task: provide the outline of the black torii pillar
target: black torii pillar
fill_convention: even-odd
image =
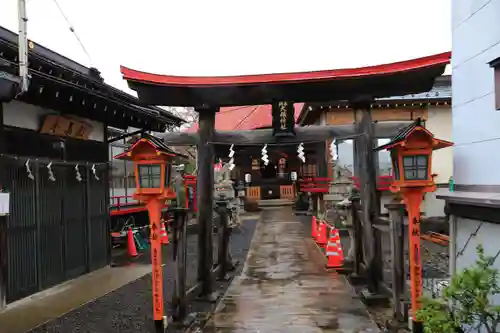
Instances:
[[[377,168],[374,149],[376,144],[376,140],[370,107],[371,99],[367,98],[363,98],[350,103],[354,110],[355,121],[357,134],[355,149],[356,158],[355,163],[359,179],[362,210],[364,254],[364,259],[367,270],[368,289],[370,293],[377,293],[377,288],[374,267],[375,240],[373,232],[373,222],[377,217],[377,201],[378,197],[376,193]]]
[[[214,175],[213,168],[215,161],[215,156],[213,140],[215,129],[215,115],[219,108],[195,108],[199,115],[199,123],[197,149],[198,149],[197,168],[198,172],[197,181],[197,194],[198,212],[197,216],[198,232],[198,263],[197,278],[201,285],[201,289],[200,298],[210,301],[215,301],[216,297],[214,293],[211,272],[213,265],[213,242],[212,238],[213,210]]]

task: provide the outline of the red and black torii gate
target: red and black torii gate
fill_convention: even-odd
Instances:
[[[193,107],[199,114],[199,127],[197,133],[170,133],[162,134],[166,143],[172,145],[196,145],[198,149],[197,205],[198,209],[198,254],[205,254],[198,257],[198,280],[202,282],[201,296],[211,297],[213,292],[211,271],[212,263],[212,221],[214,180],[212,167],[214,163],[214,144],[255,145],[281,145],[320,142],[335,138],[355,138],[359,160],[360,189],[365,224],[363,230],[368,270],[373,263],[374,241],[371,224],[378,214],[376,198],[376,169],[373,150],[376,137],[389,137],[395,135],[401,124],[373,124],[370,107],[374,99],[430,91],[436,77],[442,75],[451,57],[451,51],[421,58],[388,64],[358,68],[295,73],[206,77],[189,77],[154,74],[138,71],[122,66],[121,71],[130,88],[136,91],[141,102],[148,105],[159,105]],[[294,122],[287,121],[286,129],[280,126],[279,102],[285,102],[289,105],[300,102],[325,103],[337,100],[347,100],[355,115],[355,124],[338,126],[311,126],[294,128]],[[273,129],[266,129],[247,131],[215,131],[215,116],[220,107],[253,105],[273,104]],[[293,108],[288,108],[287,118],[293,117]]]

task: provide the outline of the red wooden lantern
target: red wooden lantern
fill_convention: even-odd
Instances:
[[[134,195],[137,199],[143,201],[148,199],[148,197],[156,197],[160,196],[165,199],[171,199],[175,198],[175,192],[170,188],[171,176],[171,166],[173,159],[180,155],[173,152],[158,139],[151,137],[139,139],[130,149],[114,158],[118,159],[132,160],[134,163],[134,170],[136,186],[136,191]]]
[[[377,148],[376,151],[385,149],[390,151],[393,167],[393,181],[391,187],[391,191],[398,192],[402,189],[407,188],[423,188],[425,192],[433,192],[436,188],[432,175],[432,151],[439,149],[452,146],[453,142],[437,139],[431,132],[424,128],[419,119],[414,123],[400,131],[390,142]]]
[[[176,157],[181,156],[170,149],[159,139],[151,136],[147,136],[140,139],[131,147],[125,152],[114,157],[117,159],[133,160],[136,185],[136,191],[133,197],[137,200],[146,204],[150,220],[150,238],[152,263],[153,305],[154,319],[156,327],[165,327],[162,269],[162,249],[160,233],[162,228],[161,219],[161,210],[166,199],[172,199],[176,198],[176,193],[170,186],[171,176],[170,172],[172,163]]]
[[[390,151],[393,167],[393,179],[390,188],[391,192],[399,192],[403,195],[408,213],[409,229],[409,249],[412,309],[413,315],[419,310],[422,293],[422,275],[420,249],[420,206],[425,192],[434,192],[436,188],[432,171],[432,151],[439,149],[452,146],[452,142],[438,139],[422,125],[420,118],[417,121],[402,130],[388,143],[375,149],[375,151],[385,149]],[[413,318],[414,330],[419,330],[422,325]]]

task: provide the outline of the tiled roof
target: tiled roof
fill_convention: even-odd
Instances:
[[[254,106],[225,107],[220,109],[220,111],[216,114],[215,125],[216,130],[222,131],[243,130],[251,130],[260,128],[271,127],[272,125],[271,105],[258,105]],[[304,103],[294,103],[295,113],[295,118],[296,120],[301,111]],[[198,129],[198,124],[196,123],[186,130],[186,132],[196,132]]]
[[[188,157],[181,153],[175,151],[166,145],[162,139],[146,133],[142,133],[141,137],[135,136],[129,141],[130,144],[133,139],[135,141],[127,150],[113,157],[115,159],[128,159],[130,158],[127,154],[132,151],[139,142],[143,139],[147,139],[152,146],[158,151],[178,157],[183,159],[187,159]]]
[[[374,151],[378,151],[386,149],[386,148],[391,146],[406,139],[407,139],[408,135],[411,134],[416,127],[422,126],[422,122],[420,118],[417,118],[414,122],[407,126],[400,129],[396,135],[387,143],[378,147],[375,148]]]
[[[452,99],[452,93],[451,78],[444,76],[445,79],[441,81],[436,80],[436,83],[430,91],[421,93],[404,95],[402,96],[394,96],[382,98],[377,98],[376,101],[406,100],[433,100],[437,99],[441,100],[446,99]]]

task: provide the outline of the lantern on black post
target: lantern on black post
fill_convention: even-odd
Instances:
[[[135,144],[122,154],[115,156],[116,159],[132,160],[134,163],[134,170],[136,185],[136,191],[133,196],[138,202],[145,203],[148,210],[150,222],[150,237],[152,262],[153,302],[154,319],[156,332],[164,332],[167,325],[164,315],[163,283],[162,272],[162,253],[160,232],[161,228],[161,210],[165,205],[165,201],[176,198],[176,193],[170,186],[170,182],[171,176],[170,172],[172,163],[177,157],[186,157],[172,151],[160,139],[147,135],[137,141]]]
[[[393,180],[390,188],[393,193],[400,192],[403,196],[408,213],[409,252],[411,285],[412,327],[413,332],[423,332],[422,324],[415,320],[415,314],[420,308],[420,299],[422,295],[422,273],[420,251],[420,207],[424,194],[436,190],[432,172],[432,151],[439,149],[452,146],[452,142],[438,139],[424,127],[419,118],[414,123],[404,128],[388,143],[375,149],[377,151],[385,149],[390,151],[393,167]]]

